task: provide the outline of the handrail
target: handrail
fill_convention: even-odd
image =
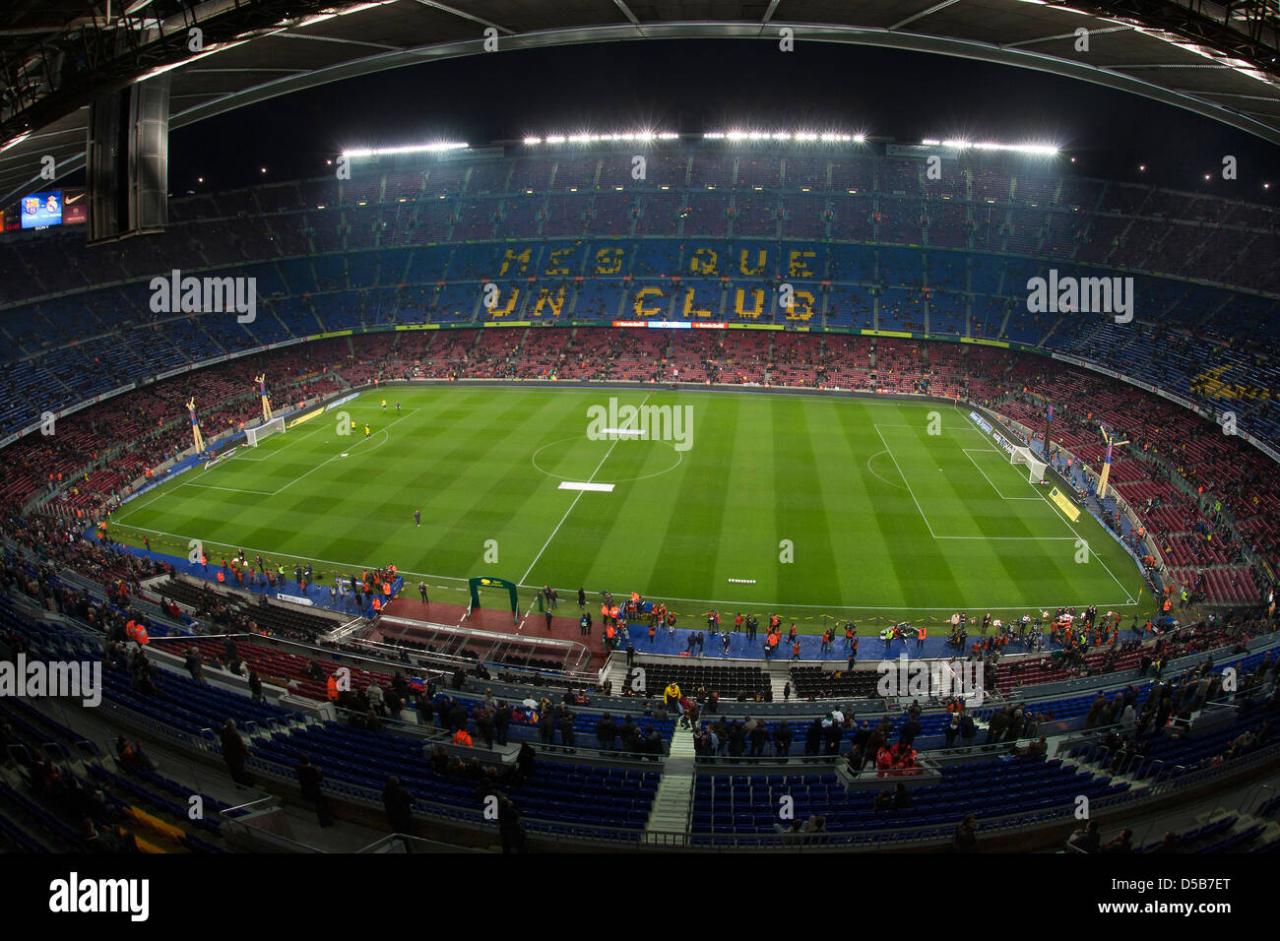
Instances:
[[[232,819],[237,819],[247,813],[261,809],[269,809],[269,807],[259,807],[259,805],[265,805],[278,806],[278,800],[272,794],[234,806],[225,808],[220,811],[220,815]]]
[[[403,853],[412,853],[415,846],[425,847],[427,852],[456,853],[491,853],[491,850],[478,847],[467,847],[449,844],[399,832],[396,832],[382,837],[363,847],[354,851],[355,855],[365,855],[396,852],[393,848],[396,844],[403,845]]]
[[[699,770],[722,767],[723,768],[744,767],[754,769],[759,769],[769,766],[776,766],[780,769],[784,767],[790,772],[809,767],[821,767],[827,771],[827,766],[836,767],[846,760],[844,755],[800,755],[723,756],[719,755],[694,755],[694,767]]]

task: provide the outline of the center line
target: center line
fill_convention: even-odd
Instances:
[[[520,579],[520,583],[524,583],[557,533],[574,509],[586,490],[579,490],[567,509],[545,542],[524,574]],[[606,453],[588,478],[587,483],[592,482],[617,445],[624,438],[617,436]],[[639,407],[645,404],[652,393],[646,393]]]

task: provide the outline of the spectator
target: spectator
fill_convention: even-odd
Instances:
[[[1103,846],[1102,853],[1130,853],[1133,851],[1132,840],[1133,830],[1126,828],[1117,836]]]
[[[249,751],[238,731],[234,720],[227,719],[220,733],[220,741],[223,758],[234,782],[241,786],[252,786],[256,779],[245,769]]]
[[[319,825],[323,828],[330,826],[333,822],[328,806],[327,799],[322,790],[323,773],[310,763],[309,757],[304,755],[295,768],[302,797],[310,802],[316,813]]]
[[[498,794],[498,816],[499,832],[503,854],[523,852],[525,845],[525,833],[520,813],[512,801],[504,795]]]
[[[189,648],[184,664],[192,679],[198,682],[203,682],[202,661],[197,647],[193,646]]]
[[[789,723],[784,720],[778,722],[774,732],[774,737],[775,751],[776,755],[784,760],[789,755],[792,739],[792,734]]]
[[[617,736],[617,727],[614,721],[608,713],[605,713],[596,725],[596,735],[600,748],[605,749],[612,749]]]
[[[894,810],[903,810],[909,808],[912,804],[912,799],[909,792],[904,783],[899,782],[896,786],[894,791],[892,805]]]
[[[976,817],[970,813],[957,826],[953,836],[952,845],[952,852],[967,853],[975,852],[977,848],[977,835],[978,823]]]
[[[1100,847],[1100,835],[1097,820],[1091,820],[1075,831],[1068,840],[1068,845],[1080,852],[1091,854],[1099,853]]]
[[[388,778],[382,794],[384,808],[392,833],[412,835],[414,830],[412,811],[412,798],[404,789],[397,777],[393,776]]]

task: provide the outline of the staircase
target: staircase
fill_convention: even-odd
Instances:
[[[675,837],[681,844],[689,833],[690,814],[694,784],[694,744],[691,730],[681,728],[678,723],[673,733],[669,754],[665,762],[662,777],[645,830],[645,837],[657,837],[657,842],[661,842],[664,837]]]
[[[769,685],[773,691],[773,703],[787,702],[783,692],[791,678],[791,668],[790,663],[767,663],[764,668],[769,672]],[[794,686],[791,687],[791,695],[795,696],[796,692]]]
[[[625,654],[617,655],[610,654],[608,661],[604,680],[612,684],[613,695],[620,695],[624,687],[628,672]]]

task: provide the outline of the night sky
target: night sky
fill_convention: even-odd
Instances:
[[[324,161],[350,146],[383,146],[446,139],[477,145],[549,133],[622,131],[642,127],[693,134],[736,127],[857,131],[913,144],[928,136],[1056,143],[1075,159],[1074,173],[1126,180],[1146,179],[1161,185],[1274,203],[1280,190],[1280,149],[1248,134],[1155,101],[1048,74],[949,57],[854,46],[801,42],[792,53],[780,53],[774,41],[693,40],[664,42],[640,41],[479,55],[379,73],[264,102],[172,133],[170,179],[175,196],[196,187],[195,177],[206,177],[205,189],[225,189],[261,181],[315,176],[328,172]],[[1239,158],[1239,179],[1233,186],[1219,178],[1223,154]],[[1214,172],[1214,183],[1203,183],[1204,172]]]

